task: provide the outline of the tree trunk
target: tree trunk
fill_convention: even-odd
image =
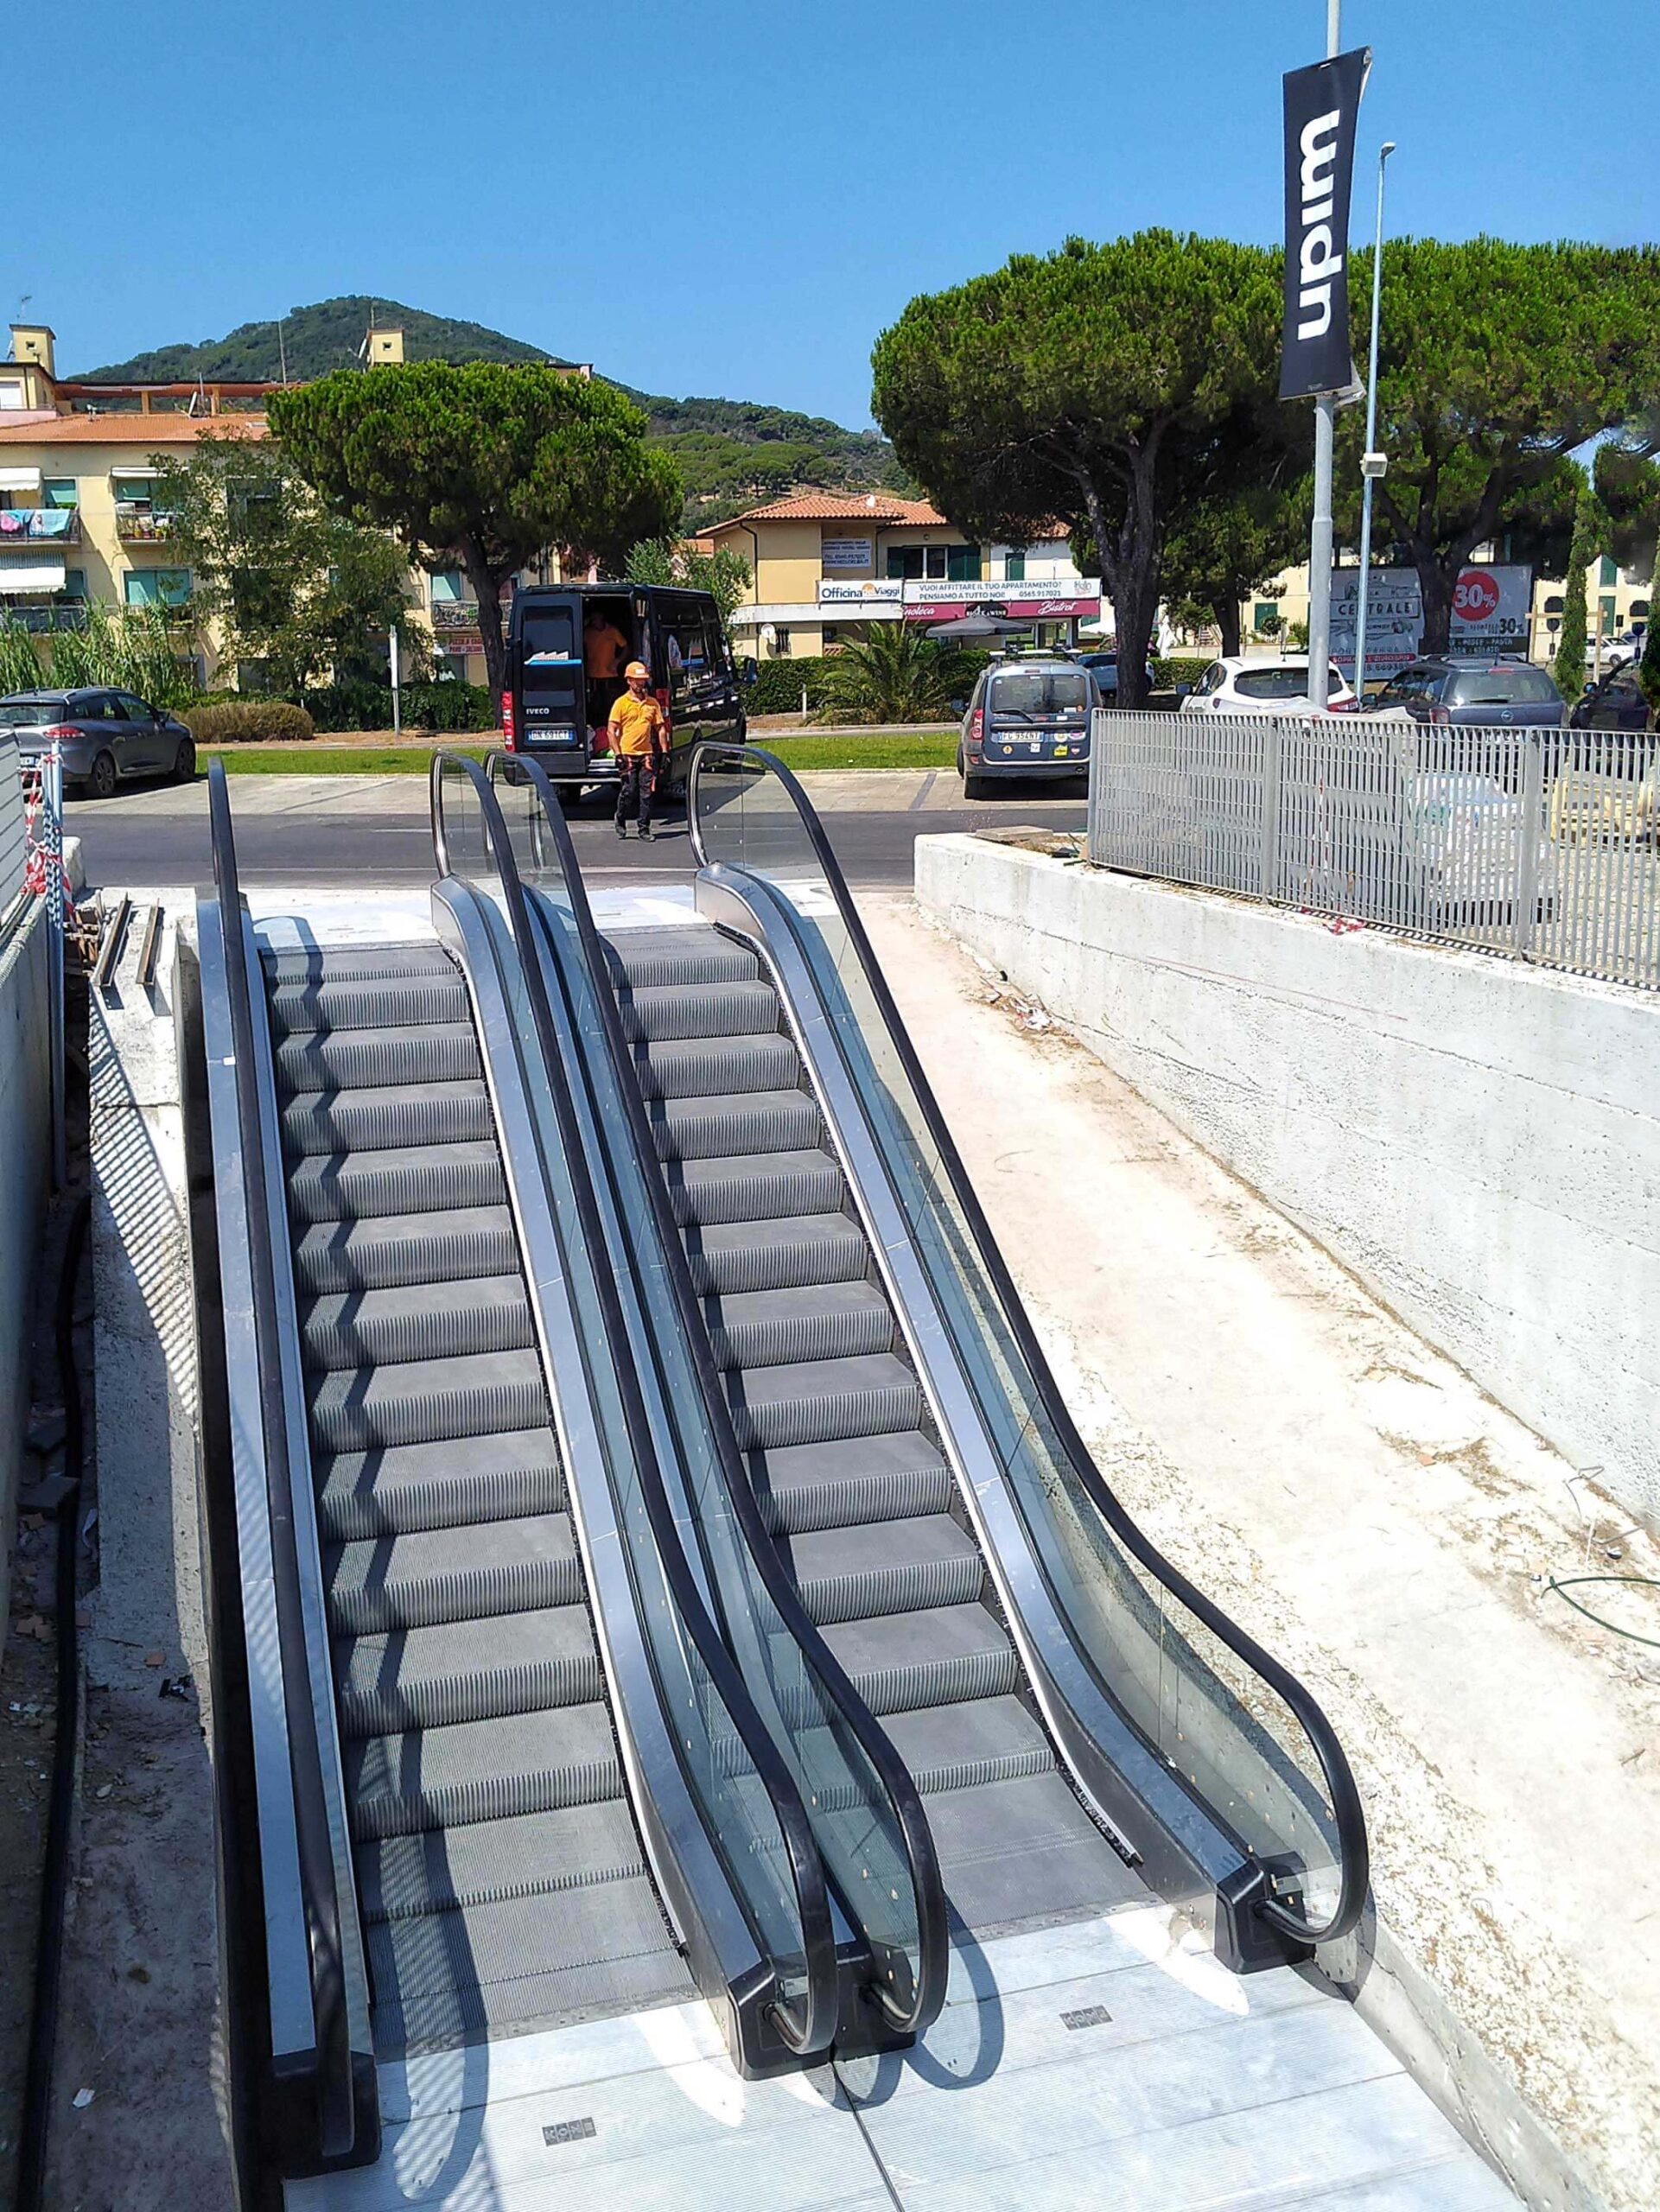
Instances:
[[[1153,497],[1153,454],[1136,455],[1123,524],[1110,537],[1104,525],[1104,506],[1095,484],[1084,478],[1083,487],[1091,530],[1101,560],[1103,582],[1114,608],[1118,706],[1129,709],[1143,709],[1147,702],[1147,663],[1157,620],[1162,544]]]
[[[1445,653],[1449,650],[1451,617],[1458,582],[1465,565],[1465,556],[1451,563],[1428,553],[1419,554],[1415,551],[1415,564],[1419,577],[1422,614],[1422,628],[1420,651],[1424,653]]]
[[[1239,657],[1242,652],[1242,630],[1239,600],[1236,597],[1229,594],[1214,601],[1212,609],[1220,636],[1220,654],[1225,658]]]
[[[494,575],[476,541],[465,541],[461,549],[464,569],[478,605],[479,626],[486,664],[487,680],[499,709],[506,685],[506,644],[502,628],[499,579]]]

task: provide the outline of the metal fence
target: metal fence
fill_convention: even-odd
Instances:
[[[1307,912],[1516,957],[1610,981],[1660,989],[1660,740],[1654,733],[1438,727],[1387,716],[1146,714],[1097,709],[1092,731],[1088,854],[1095,864],[1286,905]]]

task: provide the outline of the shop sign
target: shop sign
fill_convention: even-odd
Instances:
[[[824,569],[849,570],[868,569],[873,566],[873,540],[868,537],[824,538],[822,544],[822,565]]]
[[[910,584],[905,610],[906,620],[921,622],[944,621],[976,612],[1013,620],[1048,620],[1098,617],[1101,607],[1099,580],[1087,579],[1076,585],[1065,585],[1046,594],[1033,585],[1018,585],[1005,593],[989,592],[984,582],[953,588]]]
[[[900,580],[836,580],[825,578],[820,580],[817,588],[818,605],[881,604],[893,606],[901,602],[904,587]]]

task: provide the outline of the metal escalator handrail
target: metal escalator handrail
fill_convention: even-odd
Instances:
[[[769,1799],[785,1847],[802,1929],[807,1973],[805,2008],[798,2020],[780,1994],[772,2011],[781,2036],[792,2054],[805,2056],[829,2048],[838,2011],[836,1941],[823,1865],[800,1796],[714,1624],[687,1564],[665,1486],[616,1286],[603,1263],[594,1271],[608,1359],[614,1372],[648,1520],[677,1612]],[[495,793],[480,762],[442,749],[435,753],[429,775],[434,850],[442,874],[451,874],[442,781],[447,762],[466,775],[475,792],[524,978],[539,1051],[552,1096],[584,1243],[595,1256],[606,1252],[605,1235],[563,1065],[517,863]]]
[[[950,1955],[949,1917],[933,1840],[913,1778],[801,1603],[764,1522],[743,1464],[724,1389],[716,1367],[702,1308],[671,1205],[609,978],[604,952],[563,813],[539,762],[495,753],[489,773],[536,788],[561,868],[628,1123],[633,1155],[651,1204],[677,1314],[720,1463],[726,1492],[770,1600],[874,1769],[897,1820],[918,1905],[919,1961],[913,2004],[901,2012],[878,1989],[891,2026],[899,2034],[920,2033],[937,2016],[944,2000]]]
[[[223,936],[239,1131],[248,1199],[246,1212],[274,1595],[293,1792],[298,1866],[310,1949],[310,1982],[316,2048],[319,2147],[324,2159],[344,2159],[356,2140],[354,2085],[342,1949],[341,1917],[320,1743],[311,1699],[283,1387],[274,1243],[267,1207],[268,1170],[256,1075],[254,1017],[227,785],[223,764],[214,759],[208,768],[213,866]]]
[[[1108,1484],[1073,1423],[889,989],[813,804],[788,766],[760,747],[705,740],[695,748],[689,773],[688,821],[699,867],[711,866],[703,842],[699,810],[703,768],[708,758],[764,770],[776,777],[793,803],[907,1080],[911,1084],[1012,1337],[1038,1391],[1043,1411],[1092,1503],[1111,1531],[1144,1568],[1282,1700],[1313,1748],[1329,1794],[1340,1853],[1339,1897],[1326,1923],[1313,1926],[1270,1895],[1257,1901],[1256,1911],[1302,1943],[1322,1944],[1338,1940],[1356,1926],[1364,1907],[1370,1878],[1370,1847],[1363,1805],[1346,1754],[1323,1710],[1301,1682],[1197,1587],[1146,1538]]]

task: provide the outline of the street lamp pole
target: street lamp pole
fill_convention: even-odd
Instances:
[[[1384,474],[1386,458],[1376,450],[1377,398],[1381,295],[1381,273],[1384,232],[1385,166],[1396,148],[1394,142],[1385,142],[1380,149],[1377,168],[1376,233],[1372,276],[1366,430],[1362,463],[1363,484],[1355,653],[1355,690],[1358,701],[1364,706],[1365,696],[1365,672],[1373,495],[1374,483]]]
[[[1310,553],[1307,696],[1312,708],[1323,711],[1327,704],[1329,674],[1330,601],[1332,545],[1332,481],[1336,397],[1332,393],[1320,393],[1314,399],[1313,506]],[[1334,58],[1339,51],[1341,0],[1327,0],[1326,59]]]

